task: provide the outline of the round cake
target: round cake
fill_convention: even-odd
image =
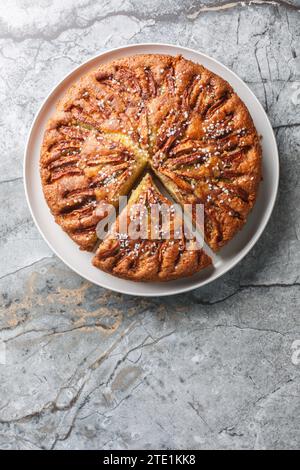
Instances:
[[[260,140],[247,108],[227,82],[201,65],[185,59],[181,56],[153,55],[136,55],[105,64],[90,72],[73,85],[58,104],[56,112],[47,125],[41,150],[40,167],[43,190],[48,205],[56,221],[79,246],[83,250],[93,251],[98,245],[96,226],[103,216],[97,209],[98,203],[104,201],[117,207],[119,196],[128,195],[147,172],[159,179],[175,201],[183,206],[188,203],[192,208],[201,203],[204,207],[204,240],[213,251],[218,250],[233,238],[244,225],[255,202],[261,175],[261,151]],[[133,280],[156,280],[156,276],[148,279],[132,274]],[[168,280],[168,275],[161,274],[157,279]],[[98,258],[94,264],[102,269]],[[138,260],[133,257],[138,273]],[[124,272],[117,269],[117,258],[114,272]],[[196,225],[195,211],[191,211]]]

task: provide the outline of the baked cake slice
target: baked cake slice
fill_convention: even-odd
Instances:
[[[83,250],[92,251],[97,241],[96,227],[101,217],[97,213],[97,205],[101,201],[117,206],[119,196],[127,194],[146,165],[147,161],[143,151],[127,136],[111,133],[103,134],[79,121],[74,121],[70,113],[58,112],[55,118],[49,122],[48,127],[45,133],[41,155],[40,166],[44,194],[49,207],[57,222],[79,246]]]
[[[187,233],[183,226],[183,220],[179,218],[174,206],[167,198],[163,196],[154,184],[151,175],[147,174],[133,192],[127,205],[116,220],[107,236],[100,244],[93,259],[93,264],[102,270],[119,277],[136,281],[166,281],[192,275],[210,265],[211,260],[198,243],[195,237],[186,237]],[[165,216],[158,212],[157,208],[162,209]],[[124,232],[122,227],[130,227]],[[135,230],[137,226],[140,231]]]

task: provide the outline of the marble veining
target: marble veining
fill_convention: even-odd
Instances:
[[[0,449],[130,449],[135,448],[240,449],[295,449],[300,447],[300,323],[299,319],[300,287],[300,1],[236,1],[194,0],[178,1],[115,0],[105,1],[77,0],[2,0],[0,4],[0,96],[2,112],[0,118],[0,257],[1,261],[0,282]],[[236,72],[252,89],[267,111],[276,135],[280,154],[281,176],[279,196],[270,223],[257,245],[237,267],[209,286],[175,297],[147,299],[119,295],[90,284],[71,271],[55,257],[37,232],[25,202],[22,178],[22,162],[25,143],[32,120],[43,99],[65,74],[92,56],[109,48],[140,42],[169,42],[198,49],[219,60]]]

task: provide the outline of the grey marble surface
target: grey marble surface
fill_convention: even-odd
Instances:
[[[113,449],[151,448],[294,449],[300,447],[300,322],[299,318],[300,242],[300,1],[259,1],[247,2],[132,0],[93,1],[89,0],[1,0],[0,7],[0,135],[1,156],[0,163],[0,292],[1,296],[0,343],[0,448]],[[274,127],[280,152],[281,177],[279,197],[270,223],[254,250],[232,271],[213,284],[184,295],[160,299],[145,299],[124,296],[93,286],[72,272],[50,251],[37,232],[25,202],[22,178],[22,159],[27,133],[38,107],[53,86],[69,71],[100,51],[135,42],[168,42],[196,48],[220,60],[241,76],[262,102]]]

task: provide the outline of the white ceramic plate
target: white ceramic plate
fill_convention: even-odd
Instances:
[[[276,142],[271,125],[263,108],[255,96],[243,81],[235,74],[219,62],[202,53],[194,50],[173,45],[161,44],[138,44],[118,48],[101,54],[82,65],[66,76],[48,96],[38,112],[31,128],[25,152],[24,171],[25,192],[32,216],[42,236],[56,255],[72,269],[86,279],[100,286],[122,293],[143,296],[163,296],[185,292],[204,285],[216,279],[234,267],[251,249],[258,240],[267,224],[273,209],[277,194],[279,178],[279,162]],[[80,251],[77,246],[63,231],[55,222],[44,199],[39,172],[39,158],[44,129],[47,121],[55,110],[55,105],[71,84],[84,74],[101,64],[126,56],[145,53],[174,55],[181,54],[186,58],[202,64],[209,69],[222,77],[230,83],[249,109],[259,134],[262,135],[263,159],[263,181],[260,186],[258,198],[254,208],[241,232],[219,253],[213,256],[214,268],[210,268],[189,278],[165,283],[149,283],[135,282],[119,279],[103,272],[91,265],[92,254]]]

